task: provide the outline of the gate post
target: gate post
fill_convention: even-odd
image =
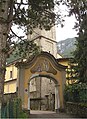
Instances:
[[[55,84],[55,110],[57,114],[59,111],[60,106],[59,93],[58,88],[58,84]]]
[[[30,83],[28,83],[28,110],[30,114]]]

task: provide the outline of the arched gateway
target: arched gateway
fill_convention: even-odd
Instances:
[[[18,71],[18,96],[21,97],[23,104],[23,108],[25,108],[29,110],[30,110],[30,82],[33,78],[40,77],[45,77],[51,79],[55,84],[55,110],[58,111],[59,109],[63,109],[64,107],[64,100],[63,95],[64,87],[66,79],[66,73],[65,71],[66,67],[59,64],[57,60],[57,59],[54,58],[53,55],[50,54],[46,52],[42,52],[42,53],[36,56],[31,60],[26,62],[20,63],[22,62],[17,63]]]

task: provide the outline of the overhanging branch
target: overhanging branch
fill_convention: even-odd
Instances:
[[[25,37],[23,36],[18,36],[11,28],[11,31],[18,39],[23,40],[21,39]]]

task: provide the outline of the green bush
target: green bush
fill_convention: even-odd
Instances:
[[[82,103],[87,103],[87,84],[83,83],[79,83],[81,84],[74,84],[66,86],[65,89],[64,95],[65,101],[76,102],[80,102],[78,103],[84,102]]]
[[[24,111],[23,113],[22,107],[22,103],[21,99],[17,98],[13,99],[10,99],[7,103],[7,104],[2,106],[2,118],[27,118],[28,116]]]

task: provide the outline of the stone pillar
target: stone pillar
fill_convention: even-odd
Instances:
[[[30,114],[30,83],[28,83],[28,110]]]
[[[24,68],[23,67],[19,67],[17,71],[17,78],[18,76],[17,84],[17,88],[18,98],[19,96],[22,100],[23,103],[24,101]]]
[[[60,104],[59,95],[58,88],[58,84],[56,84],[55,87],[55,109],[56,113],[59,112]]]

